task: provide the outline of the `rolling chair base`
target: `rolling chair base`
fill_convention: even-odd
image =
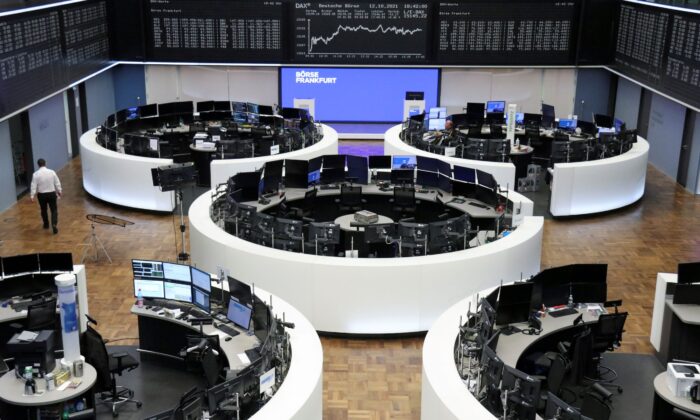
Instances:
[[[116,386],[116,396],[113,396],[113,393],[109,391],[99,393],[96,399],[97,403],[106,405],[111,407],[113,417],[118,417],[118,410],[121,405],[128,403],[135,403],[137,408],[142,408],[142,402],[134,399],[134,392],[131,390],[123,386]]]

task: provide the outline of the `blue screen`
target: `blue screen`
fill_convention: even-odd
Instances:
[[[250,325],[250,321],[252,313],[251,308],[238,302],[234,298],[230,298],[227,313],[227,318],[232,322],[238,326],[244,329],[248,329]]]
[[[393,156],[392,163],[392,169],[414,169],[417,165],[417,161],[416,156]]]
[[[504,113],[505,111],[505,101],[489,101],[487,102],[486,111],[488,113],[495,113],[493,112]]]
[[[303,99],[315,98],[315,117],[316,121],[359,122],[399,122],[403,120],[403,103],[406,91],[420,91],[424,92],[426,110],[437,106],[439,74],[438,69],[382,69],[360,68],[281,68],[281,101],[283,107],[293,107],[294,98]]]
[[[576,128],[577,124],[577,120],[571,119],[562,119],[560,120],[559,121],[559,128],[566,129],[572,129]]]

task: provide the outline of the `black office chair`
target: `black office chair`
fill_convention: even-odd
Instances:
[[[41,330],[54,329],[56,325],[57,314],[56,309],[56,298],[51,298],[39,303],[32,305],[27,308],[27,313],[26,324],[14,323],[10,324],[11,327],[17,330],[39,331]]]
[[[101,336],[90,324],[97,324],[92,318],[88,318],[90,322],[87,327],[81,338],[81,352],[85,357],[86,362],[92,365],[97,370],[97,381],[94,389],[100,394],[96,394],[96,402],[111,406],[112,416],[117,418],[119,406],[128,403],[135,403],[138,409],[142,406],[142,402],[134,399],[134,393],[130,389],[116,385],[116,375],[121,376],[124,371],[130,371],[138,367],[139,363],[126,352],[108,353],[105,343]]]
[[[304,198],[299,206],[295,206],[289,207],[290,212],[296,217],[302,219],[306,220],[313,221],[312,218],[315,201],[318,192],[316,188],[312,189],[307,191],[306,190]]]
[[[408,215],[414,214],[416,209],[415,193],[415,189],[410,187],[394,187],[393,194],[393,212],[400,215],[399,219],[403,219]]]
[[[338,201],[337,200],[339,212],[353,212],[362,210],[363,201],[362,198],[362,186],[356,186],[342,185],[340,197]]]
[[[624,389],[619,385],[611,383],[618,377],[616,372],[611,368],[601,365],[602,354],[607,351],[613,351],[620,346],[624,330],[624,326],[628,315],[627,311],[618,313],[606,314],[600,315],[598,321],[595,325],[593,331],[593,337],[592,352],[594,356],[597,377],[591,379],[605,386],[609,386],[614,388],[621,393]],[[609,378],[601,379],[601,369],[614,375]]]
[[[502,126],[498,124],[491,124],[490,126],[490,130],[491,138],[494,139],[501,139],[505,138],[502,128]]]
[[[596,384],[591,388],[589,390],[584,397],[580,411],[581,415],[596,420],[609,420],[612,411],[611,398],[611,393],[603,388]]]
[[[532,147],[536,147],[541,145],[541,141],[540,136],[539,129],[530,128],[526,128],[525,131],[525,140],[526,144]]]
[[[675,420],[700,420],[700,416],[695,415],[674,407],[672,411],[672,419]]]

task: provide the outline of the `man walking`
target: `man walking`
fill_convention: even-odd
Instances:
[[[33,175],[30,196],[32,203],[37,195],[41,211],[41,215],[43,222],[43,229],[49,229],[49,223],[47,211],[47,206],[51,209],[51,224],[54,234],[58,233],[57,225],[58,221],[57,206],[57,198],[61,198],[62,192],[59,178],[53,170],[46,168],[46,162],[43,158],[37,161],[39,168]]]

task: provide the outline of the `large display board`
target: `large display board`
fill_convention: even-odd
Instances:
[[[577,23],[578,3],[573,1],[552,2],[548,1],[530,1],[508,2],[493,0],[469,2],[440,2],[438,10],[437,46],[436,51],[438,61],[448,63],[479,64],[570,64],[573,59]]]
[[[693,106],[700,108],[700,15],[674,10],[625,2],[621,6],[614,67],[619,71],[651,87],[666,93]]]
[[[62,7],[50,8],[34,12],[21,13],[0,17],[0,118],[34,102],[103,67],[109,60],[109,48],[107,24],[107,9],[106,0],[81,3]]]
[[[146,22],[147,34],[146,40],[149,59],[156,60],[199,61],[210,62],[228,61],[237,62],[251,61],[258,62],[278,62],[283,60],[283,28],[285,7],[281,1],[262,1],[188,0],[147,0]]]
[[[395,63],[406,62],[422,62],[426,60],[429,35],[429,4],[425,2],[302,2],[296,1],[294,5],[294,61],[311,62],[345,63],[349,60],[361,62],[375,62],[379,60]]]

